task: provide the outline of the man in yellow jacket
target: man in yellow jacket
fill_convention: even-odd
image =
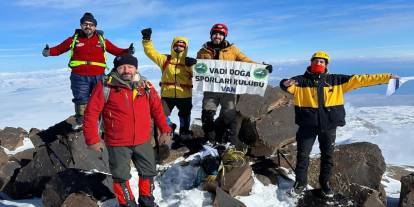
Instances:
[[[232,143],[236,142],[237,129],[236,122],[236,112],[235,107],[237,96],[234,94],[215,92],[209,92],[205,91],[203,95],[202,112],[202,126],[206,139],[215,142],[226,142],[231,141]],[[197,59],[212,59],[221,60],[236,61],[256,63],[242,53],[239,48],[225,40],[228,34],[228,29],[225,24],[217,23],[219,24],[214,24],[210,31],[210,41],[206,42],[198,52],[197,55]],[[219,117],[215,122],[214,117],[219,104],[221,105],[221,109]],[[271,73],[272,69],[272,65],[267,65],[266,69]]]
[[[180,124],[179,132],[181,137],[187,137],[191,135],[189,128],[190,126],[192,103],[192,73],[193,75],[192,67],[197,61],[193,58],[187,57],[189,42],[187,38],[183,37],[175,37],[172,42],[171,47],[171,55],[160,54],[155,48],[151,40],[152,28],[148,28],[141,31],[143,39],[142,42],[145,54],[156,64],[160,67],[162,74],[160,85],[161,87],[161,99],[163,106],[165,115],[169,116],[174,107],[177,107],[179,111],[178,113]]]
[[[307,69],[304,75],[296,76],[290,79],[283,79],[280,83],[280,88],[294,95],[295,113],[295,121],[299,128],[296,135],[297,147],[297,162],[295,171],[296,177],[296,181],[294,185],[294,193],[301,194],[307,185],[307,173],[309,162],[309,156],[316,137],[318,138],[321,154],[321,164],[319,180],[322,196],[327,197],[333,197],[334,194],[329,185],[329,181],[333,164],[333,154],[335,143],[337,126],[345,126],[344,94],[349,91],[358,88],[388,83],[390,79],[399,77],[388,73],[365,75],[354,75],[328,74],[327,66],[330,61],[328,54],[322,51],[317,51],[311,58],[311,64]]]

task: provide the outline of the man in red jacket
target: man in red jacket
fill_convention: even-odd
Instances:
[[[106,66],[106,58],[105,51],[117,56],[128,53],[133,54],[134,50],[132,43],[129,48],[125,49],[118,48],[109,41],[103,37],[103,31],[96,30],[97,22],[93,15],[90,13],[85,13],[80,20],[81,29],[76,29],[75,34],[65,40],[60,44],[51,48],[47,45],[42,52],[43,56],[57,56],[70,50],[69,58],[70,60],[68,64],[72,71],[70,78],[71,82],[71,89],[74,97],[72,100],[75,105],[75,110],[76,124],[72,127],[76,130],[82,127],[83,117],[86,104],[93,88],[103,77]]]
[[[154,154],[150,139],[151,129],[151,118],[153,118],[155,123],[162,133],[159,139],[160,143],[164,143],[167,139],[171,131],[164,114],[160,98],[152,84],[139,75],[137,68],[138,60],[133,56],[128,54],[122,56],[116,57],[114,61],[114,68],[107,77],[105,77],[104,82],[99,82],[93,91],[85,111],[85,114],[83,131],[86,143],[90,149],[100,152],[103,150],[104,146],[100,141],[98,130],[98,119],[102,113],[104,131],[105,129],[104,139],[109,155],[109,166],[113,179],[113,188],[118,200],[120,206],[136,206],[135,199],[128,181],[131,177],[129,164],[131,159],[139,173],[139,207],[152,207],[156,206],[152,192],[154,187],[153,182],[153,177],[157,175]]]

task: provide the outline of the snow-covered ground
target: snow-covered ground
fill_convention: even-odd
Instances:
[[[72,114],[74,110],[71,98],[68,69],[22,73],[0,73],[0,96],[2,100],[0,104],[0,129],[7,126],[22,127],[27,130],[33,127],[44,129],[65,119]],[[414,155],[411,150],[414,143],[414,136],[411,130],[414,126],[414,106],[391,106],[361,107],[353,106],[352,102],[346,105],[347,115],[347,126],[338,129],[337,144],[343,144],[361,141],[367,141],[379,145],[385,158],[387,164],[414,166]],[[185,207],[212,206],[211,195],[199,189],[191,187],[197,169],[190,166],[182,166],[177,163],[184,158],[173,163],[159,168],[169,169],[156,179],[155,197],[161,207],[170,206]],[[285,197],[283,192],[293,184],[289,181],[283,182],[278,189],[276,185],[263,186],[257,179],[249,196],[237,197],[249,207],[261,206],[265,207],[278,206],[294,206],[293,201]],[[400,183],[385,174],[383,183],[386,187],[388,197],[396,199],[399,195]],[[0,206],[33,206],[38,207],[42,206],[40,198],[16,201],[8,200],[0,200]],[[153,67],[142,67],[142,73],[157,85],[160,75],[159,70]],[[200,117],[202,96],[200,93],[195,93],[193,100],[194,108],[192,112],[192,117]],[[133,177],[131,185],[136,195],[138,191],[137,186],[137,174],[136,169],[131,170]],[[25,146],[14,151],[6,151],[9,155],[32,146],[29,139],[25,139]],[[100,205],[104,207],[116,206],[116,200],[109,200]],[[176,111],[172,116],[172,121],[178,122]],[[314,145],[313,153],[318,153],[318,146]],[[195,155],[186,159],[194,159]],[[367,103],[371,99],[367,98]]]

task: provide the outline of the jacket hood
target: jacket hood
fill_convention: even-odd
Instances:
[[[178,57],[178,59],[181,59],[186,57],[187,55],[189,44],[189,40],[187,38],[183,37],[175,37],[172,42],[171,47],[171,56],[174,57]],[[178,42],[179,41],[184,41],[186,44],[186,46],[183,52],[181,52],[178,54],[174,51],[173,47],[176,42]]]

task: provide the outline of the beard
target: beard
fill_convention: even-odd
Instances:
[[[121,79],[125,81],[132,81],[133,77],[134,77],[134,75],[129,73],[124,73],[122,74],[121,75]]]
[[[218,38],[214,38],[212,42],[214,43],[212,44],[219,45],[223,40]]]
[[[85,35],[89,37],[90,36],[95,32],[91,29],[85,29],[82,31],[86,34]]]

